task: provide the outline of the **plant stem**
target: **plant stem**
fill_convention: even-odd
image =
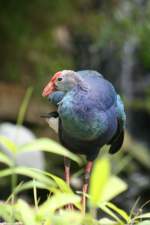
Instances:
[[[12,169],[11,184],[11,191],[12,195],[11,200],[11,204],[14,205],[15,204],[16,196],[15,191],[14,191],[17,185],[17,174],[15,172],[16,164],[16,160],[14,155],[14,162],[11,168]],[[12,209],[12,223],[16,222],[15,221],[15,212],[13,207]]]

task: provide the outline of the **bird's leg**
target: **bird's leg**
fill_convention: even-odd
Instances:
[[[65,173],[65,178],[66,182],[68,185],[69,187],[70,185],[70,159],[69,159],[65,157],[64,158]]]
[[[70,159],[69,159],[66,157],[64,157],[64,161],[65,171],[65,178],[66,182],[70,188]],[[68,204],[67,207],[69,209],[73,209],[73,205],[72,204]]]
[[[85,214],[86,210],[86,195],[88,190],[89,180],[92,168],[93,162],[94,161],[88,161],[87,165],[86,165],[84,177],[84,182],[82,192],[83,190],[82,203],[82,213]]]

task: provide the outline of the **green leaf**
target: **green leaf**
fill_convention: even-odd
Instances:
[[[118,225],[123,225],[124,223],[113,211],[106,206],[106,204],[101,204],[100,203],[99,208],[107,214],[114,219],[116,220],[114,221],[116,221],[120,224]]]
[[[11,175],[13,173],[14,173],[26,176],[37,180],[48,187],[49,191],[52,187],[56,187],[56,183],[53,180],[41,173],[40,172],[38,173],[32,168],[21,167],[17,167],[15,168],[5,169],[0,171],[0,177],[3,177]]]
[[[42,173],[52,178],[53,180],[54,178],[54,180],[58,186],[61,191],[65,193],[72,193],[73,195],[73,191],[72,190],[64,180],[60,178],[55,175],[52,174],[48,172],[42,171]],[[80,209],[80,207],[81,209],[80,204],[76,204],[78,203],[75,204],[76,208]],[[36,168],[35,170],[37,170]]]
[[[81,224],[83,225],[83,215],[80,213],[76,211],[67,211],[63,210],[58,214],[54,214],[51,216],[51,220],[52,220],[51,224],[58,225],[71,225],[69,224],[77,225],[81,225]],[[46,224],[49,225],[49,223]],[[87,222],[86,225],[88,225]],[[91,222],[90,225],[92,225]],[[46,225],[45,223],[44,225]]]
[[[54,225],[52,224],[57,225],[71,225],[69,224],[78,225],[97,225],[99,224],[97,220],[93,219],[91,215],[87,214],[84,216],[78,211],[73,211],[61,210],[60,213],[56,213],[51,215],[51,224],[47,219],[47,223],[43,224],[46,225],[51,225],[49,224]]]
[[[33,180],[33,191],[34,201],[35,209],[38,210],[38,203],[37,190],[36,182],[37,181]]]
[[[108,207],[117,213],[128,223],[130,219],[130,218],[127,213],[123,210],[119,208],[115,205],[113,203],[107,202],[109,203],[106,203],[107,208]]]
[[[22,183],[22,182],[17,185],[14,189],[10,196],[7,198],[7,202],[11,201],[9,200],[12,199],[14,195],[16,195],[21,192],[31,189],[35,188],[34,187],[35,184],[36,186],[36,188],[41,189],[49,190],[49,188],[47,187],[48,186],[36,180],[32,181],[34,180],[29,181],[24,183]]]
[[[80,203],[80,197],[74,194],[68,193],[59,193],[59,192],[53,196],[45,201],[40,207],[39,214],[44,216],[44,215],[46,216],[50,214],[48,213],[54,213],[57,209],[62,207],[70,203],[74,204],[79,203]]]
[[[5,203],[0,203],[0,217],[1,217],[7,222],[12,222],[13,206],[9,205]]]
[[[141,222],[136,225],[150,225],[150,220],[146,220],[146,221]]]
[[[23,124],[23,122],[25,115],[26,112],[28,107],[29,101],[31,97],[33,91],[33,87],[29,87],[26,92],[23,100],[20,107],[17,121],[17,125],[19,125]]]
[[[41,173],[51,178],[55,181],[59,188],[62,192],[71,193],[73,193],[72,189],[71,189],[65,181],[59,177],[49,172],[44,171],[40,171]],[[38,172],[39,170],[35,168],[32,169]]]
[[[99,225],[119,225],[121,224],[115,221],[113,221],[107,218],[103,218],[99,220]]]
[[[68,150],[61,145],[54,141],[50,139],[46,138],[40,138],[36,140],[31,142],[32,143],[21,145],[23,146],[19,146],[19,152],[37,151],[44,151],[57,154],[68,157],[69,158],[75,161],[80,164],[81,164],[81,159],[79,157]]]
[[[36,186],[36,188],[41,189],[49,190],[49,189],[45,184],[40,182],[41,181],[33,180],[35,181],[32,180],[24,183],[19,184],[16,188],[15,187],[14,193],[17,194],[24,191],[29,189],[33,189],[34,187],[35,184]]]
[[[118,195],[126,190],[127,190],[127,185],[124,181],[119,178],[115,176],[111,176],[107,181],[107,182],[104,189],[103,188],[103,192],[100,200],[101,202],[106,201],[108,201],[112,199]]]
[[[16,154],[17,150],[17,147],[15,143],[6,137],[4,136],[0,136],[0,143],[10,151],[11,153]]]
[[[133,217],[136,219],[141,219],[150,218],[150,213],[145,213],[138,216]]]
[[[5,164],[9,166],[9,167],[12,166],[13,166],[13,161],[5,154],[1,152],[0,153],[0,162]]]
[[[104,157],[100,159],[97,159],[94,165],[94,167],[91,175],[90,184],[90,188],[89,192],[90,196],[90,200],[92,204],[96,205],[101,201],[105,187],[108,181],[110,174],[110,164],[108,158]]]
[[[35,217],[34,213],[33,208],[32,208],[24,201],[20,199],[21,200],[18,200],[15,206],[15,208],[18,212],[19,213],[18,216],[19,214],[18,219],[25,225],[38,225],[36,219],[35,221]]]

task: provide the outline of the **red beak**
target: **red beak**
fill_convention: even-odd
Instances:
[[[55,89],[55,85],[51,80],[45,87],[42,93],[43,98],[44,97],[50,95]]]
[[[52,92],[56,90],[56,87],[55,82],[58,77],[61,76],[62,73],[63,72],[59,71],[58,72],[54,74],[54,75],[49,82],[45,87],[42,94],[43,97],[50,95]]]

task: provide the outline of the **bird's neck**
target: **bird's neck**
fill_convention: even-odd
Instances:
[[[84,80],[79,76],[78,75],[77,87],[83,91],[87,91],[89,88],[89,87],[86,81]]]

